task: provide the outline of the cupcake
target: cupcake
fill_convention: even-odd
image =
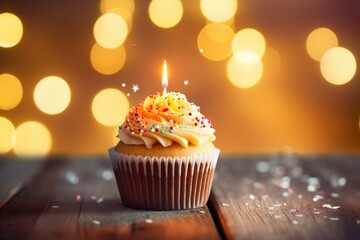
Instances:
[[[220,151],[211,143],[215,140],[214,129],[210,121],[200,113],[200,108],[193,103],[188,102],[184,94],[171,92],[167,93],[149,96],[137,106],[132,108],[127,116],[125,121],[119,128],[118,136],[121,140],[117,145],[109,150],[112,165],[123,205],[131,208],[149,210],[176,210],[203,207],[208,201],[216,164]]]

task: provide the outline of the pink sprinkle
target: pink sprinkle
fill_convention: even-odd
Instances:
[[[298,196],[299,199],[302,199],[302,195],[300,193]]]
[[[80,201],[81,199],[81,197],[78,193],[76,196],[76,201]]]

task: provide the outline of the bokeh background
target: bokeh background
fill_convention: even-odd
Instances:
[[[117,143],[116,132],[129,109],[151,94],[162,91],[161,80],[163,59],[167,60],[169,76],[169,91],[183,92],[188,99],[201,107],[202,113],[212,121],[216,130],[217,139],[215,143],[225,154],[240,153],[276,152],[285,148],[304,153],[345,152],[360,152],[359,116],[360,112],[360,81],[357,66],[360,55],[360,1],[324,0],[285,1],[279,0],[204,0],[200,1],[156,0],[152,1],[122,0],[81,0],[77,1],[15,0],[0,0],[0,154],[25,156],[55,154],[83,155],[88,154],[107,154],[107,149]]]

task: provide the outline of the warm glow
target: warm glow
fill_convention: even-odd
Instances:
[[[55,76],[48,76],[41,80],[36,86],[34,92],[34,100],[37,107],[43,112],[51,115],[60,113],[64,111],[68,106],[70,102],[71,96],[70,88],[66,82],[62,78]]]
[[[103,90],[96,94],[92,102],[92,113],[95,119],[101,124],[107,126],[115,126],[120,125],[124,121],[126,116],[129,111],[129,107],[130,107],[128,99],[125,94],[118,90],[113,88],[109,88]]]
[[[20,41],[22,37],[23,33],[23,26],[21,20],[15,15],[11,13],[3,13],[1,14],[0,15],[0,47],[9,48],[14,46],[18,44]]]
[[[116,48],[120,46],[125,41],[128,34],[128,29],[127,24],[123,17],[117,14],[113,13],[106,13],[99,17],[95,23],[93,31],[96,42],[100,45],[105,48]]]
[[[267,46],[266,49],[265,53],[262,59],[264,70],[263,77],[267,79],[279,79],[279,76],[280,70],[282,66],[282,62],[281,57],[278,51],[275,49],[271,47]]]
[[[198,36],[197,43],[199,49],[205,50],[201,52],[203,56],[210,60],[216,61],[220,61],[230,56],[232,52],[231,47],[232,40],[234,36],[234,32],[232,28],[225,24],[219,23],[212,23],[205,26],[200,32]]]
[[[100,10],[102,14],[109,12],[113,12],[115,8],[116,9],[121,9],[125,10],[131,15],[133,14],[135,7],[134,0],[101,0],[100,3]]]
[[[235,57],[231,57],[228,62],[227,67],[227,74],[228,78],[230,81],[232,83],[236,86],[242,88],[248,88],[252,87],[258,83],[262,77],[263,69],[262,61],[258,61],[258,62],[252,64],[244,63],[240,61],[236,58]]]
[[[7,119],[3,117],[0,117],[0,154],[3,154],[9,152],[12,148],[15,142],[15,138],[16,138],[14,125]]]
[[[21,100],[23,95],[23,91],[21,83],[16,77],[10,74],[1,74],[0,77],[0,109],[3,110],[10,110],[14,108],[19,104]]]
[[[125,49],[122,44],[120,47],[112,49],[104,48],[99,45],[100,44],[95,43],[92,48],[90,55],[91,64],[97,72],[107,75],[109,75],[113,74],[117,72],[124,66],[126,59],[126,53]]]
[[[52,138],[50,133],[48,129],[42,124],[38,122],[33,121],[29,121],[23,123],[16,128],[16,141],[14,147],[14,152],[19,156],[25,156],[29,157],[36,156],[44,156],[50,151],[52,143]]]
[[[265,39],[261,33],[257,30],[249,28],[238,31],[235,35],[232,41],[232,51],[235,57],[241,62],[246,63],[252,64],[261,59],[265,51],[266,47],[266,43]],[[253,56],[256,54],[257,58]]]
[[[320,61],[324,53],[329,49],[338,46],[338,40],[336,35],[334,32],[327,28],[318,28],[314,30],[308,35],[306,42],[306,47],[307,51],[311,58],[312,58],[317,61]]]
[[[200,6],[203,14],[207,19],[213,22],[225,22],[231,19],[235,14],[237,10],[237,0],[201,0]]]
[[[149,6],[149,16],[152,22],[157,26],[163,28],[169,28],[173,27],[178,24],[182,17],[183,13],[183,7],[181,1],[177,0],[152,0]]]
[[[109,9],[108,13],[112,13],[116,14],[120,16],[126,21],[128,29],[128,34],[129,34],[132,28],[133,20],[132,22],[132,17],[128,11],[121,8],[114,8],[110,10]]]
[[[336,47],[330,49],[322,56],[320,65],[321,73],[326,80],[331,83],[337,85],[341,85],[346,83],[350,81],[355,75],[357,66],[355,57],[349,50],[341,47]]]
[[[164,90],[164,93],[166,93],[166,90],[168,86],[168,79],[167,68],[167,64],[165,59],[164,62],[163,67],[162,82],[162,86]]]
[[[111,138],[113,145],[117,145],[119,142],[120,138],[117,137],[119,129],[119,128],[117,125],[113,130],[112,139]]]

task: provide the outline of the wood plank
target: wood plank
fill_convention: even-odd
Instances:
[[[93,158],[82,161],[65,159],[48,161],[48,165],[38,177],[0,210],[0,239],[22,239],[26,237],[33,239],[106,239],[112,238],[135,239],[219,239],[217,229],[207,208],[183,211],[144,211],[129,209],[122,206],[110,164],[108,159]]]
[[[271,156],[235,156],[222,159],[219,163],[210,201],[210,208],[215,210],[217,220],[221,224],[223,235],[229,239],[360,239],[360,156],[343,156],[339,155],[307,157],[288,154],[275,154]]]
[[[1,157],[0,160],[0,209],[7,202],[37,173],[41,167],[41,161],[29,160],[20,161],[14,158],[7,158]]]

